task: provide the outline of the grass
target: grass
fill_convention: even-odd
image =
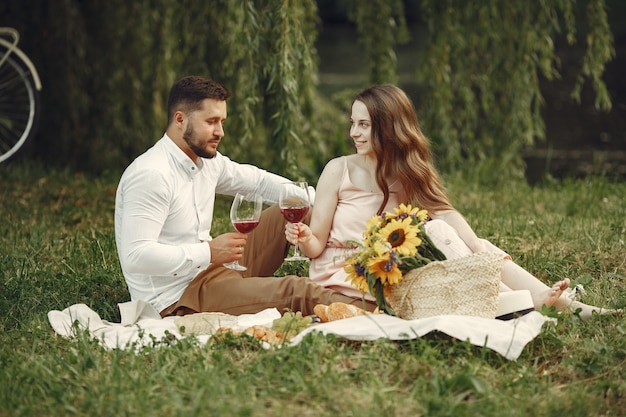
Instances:
[[[137,353],[119,350],[107,351],[82,332],[70,341],[53,335],[45,313],[82,301],[108,320],[120,321],[116,305],[129,299],[117,260],[113,232],[113,208],[117,175],[94,178],[61,170],[51,171],[25,162],[0,165],[0,215],[0,329],[0,416],[100,416],[123,415],[162,416],[421,416],[527,416],[617,416],[626,415],[626,323],[624,317],[597,317],[585,323],[573,315],[563,315],[556,324],[547,324],[541,334],[527,346],[518,361],[508,361],[491,351],[437,334],[406,342],[379,341],[358,343],[312,334],[296,347],[266,350],[244,337],[231,337],[203,347],[190,340],[174,343],[163,339]],[[568,276],[588,290],[583,301],[610,307],[626,307],[625,252],[626,228],[626,184],[599,178],[550,182],[534,188],[514,182],[494,190],[453,177],[448,184],[456,205],[480,234],[510,252],[514,259],[547,283]],[[218,200],[216,231],[228,230],[227,201]],[[277,274],[294,272],[284,269]]]

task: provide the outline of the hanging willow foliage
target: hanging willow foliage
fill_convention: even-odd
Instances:
[[[258,47],[255,52],[255,59],[258,66],[259,84],[262,88],[261,95],[263,101],[262,120],[270,133],[272,140],[272,149],[280,151],[269,154],[272,166],[279,167],[279,171],[288,173],[292,176],[299,175],[298,159],[306,154],[302,146],[313,144],[305,139],[311,132],[310,117],[312,113],[315,88],[317,84],[317,62],[314,44],[317,36],[315,24],[317,13],[316,2],[309,0],[266,0],[257,2]]]
[[[39,70],[43,85],[43,110],[34,152],[48,162],[76,169],[94,172],[125,167],[141,150],[153,143],[165,126],[164,111],[167,89],[166,85],[170,80],[167,68],[169,32],[167,22],[170,15],[162,0],[87,2],[67,0],[59,2],[38,2],[36,6],[11,1],[12,11],[29,9],[20,29],[26,44],[32,42],[30,53]]]
[[[24,39],[34,39],[34,54],[43,78],[44,113],[40,129],[47,135],[35,149],[44,158],[81,170],[96,171],[124,168],[132,159],[156,141],[165,129],[167,92],[174,80],[189,74],[208,75],[224,83],[232,92],[226,135],[221,150],[234,159],[255,163],[283,174],[302,176],[303,168],[320,138],[312,128],[317,79],[317,8],[314,0],[257,0],[200,2],[191,0],[84,1],[40,2],[37,7],[26,6],[18,0],[10,0],[0,8],[13,21],[18,15],[24,26],[41,28],[41,34],[20,27]]]
[[[579,98],[581,85],[587,77],[591,78],[597,93],[597,106],[608,108],[609,99],[603,82],[600,77],[613,54],[611,34],[607,25],[604,0],[588,0],[586,15],[576,16],[576,0],[561,0],[550,2],[507,2],[499,0],[488,0],[477,2],[460,2],[453,0],[423,0],[422,7],[429,30],[429,40],[424,58],[419,67],[419,82],[426,91],[421,101],[420,112],[425,126],[437,145],[437,150],[448,171],[481,163],[493,173],[522,173],[521,150],[544,138],[545,128],[541,112],[543,100],[540,88],[540,77],[550,80],[559,77],[559,59],[555,51],[555,44],[564,37],[572,44],[577,38],[575,21],[589,19],[586,36],[587,40],[586,51],[580,76],[573,92]]]
[[[350,0],[349,18],[356,23],[360,42],[363,46],[367,64],[367,78],[370,84],[397,83],[397,68],[396,45],[406,43],[409,39],[403,4],[401,0],[370,0],[365,2],[356,0]]]
[[[236,160],[255,163],[274,171],[292,176],[302,176],[302,169],[295,163],[305,157],[317,139],[312,133],[310,121],[313,117],[315,89],[317,82],[317,65],[315,48],[317,11],[315,2],[311,0],[245,0],[238,2],[223,0],[209,3],[187,0],[182,3],[184,13],[177,13],[175,27],[185,28],[174,54],[181,60],[179,74],[206,74],[224,83],[232,92],[225,138],[219,150]]]
[[[605,70],[606,64],[615,57],[614,40],[609,26],[605,2],[604,0],[589,0],[586,9],[582,12],[586,17],[585,53],[584,53],[581,71],[577,79],[572,95],[580,103],[580,95],[583,84],[586,78],[590,79],[596,94],[595,104],[596,108],[606,111],[611,110],[611,101],[605,84],[601,78]],[[571,43],[575,43],[573,39]]]
[[[318,15],[316,0],[214,0],[203,2],[192,0],[124,0],[90,1],[74,0],[27,2],[20,0],[6,0],[0,3],[0,24],[16,26],[22,34],[22,45],[37,64],[43,83],[43,114],[34,150],[39,156],[63,166],[94,172],[121,169],[156,140],[165,129],[167,92],[174,80],[189,74],[206,74],[224,83],[232,92],[225,138],[220,149],[235,160],[249,162],[288,176],[314,180],[324,162],[346,149],[343,143],[347,130],[344,108],[354,93],[346,95],[339,110],[317,94],[318,61],[316,48]],[[415,64],[419,95],[417,103],[424,130],[433,139],[442,170],[483,164],[496,173],[521,172],[520,151],[545,137],[540,82],[561,76],[556,44],[566,41],[581,50],[579,74],[572,87],[572,96],[580,100],[582,88],[589,83],[596,93],[596,106],[607,111],[611,102],[602,78],[606,64],[614,55],[613,40],[607,20],[605,0],[556,0],[548,2],[488,0],[422,0],[419,5],[429,32],[426,47]],[[408,40],[403,0],[335,0],[341,2],[356,26],[362,53],[366,56],[368,84],[397,82],[396,48]]]

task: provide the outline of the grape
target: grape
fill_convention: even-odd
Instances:
[[[282,333],[287,338],[293,337],[312,324],[312,317],[308,316],[302,316],[302,314],[299,310],[298,312],[286,311],[283,316],[273,321],[272,329]]]

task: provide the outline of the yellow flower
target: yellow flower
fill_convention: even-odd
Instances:
[[[428,218],[428,214],[427,210],[420,209],[417,207],[413,207],[409,205],[400,204],[398,207],[394,208],[394,214],[388,214],[385,216],[389,219],[410,217],[415,218],[420,222],[424,222]]]
[[[394,218],[402,217],[402,215],[410,215],[412,211],[413,210],[411,205],[406,206],[406,205],[402,203],[398,207],[394,208],[395,215],[393,215],[393,219]]]
[[[347,242],[346,247],[355,252],[346,257],[344,269],[347,274],[346,280],[363,293],[370,293],[375,296],[377,305],[385,312],[394,314],[385,299],[391,287],[399,283],[408,270],[424,265],[431,261],[445,259],[445,255],[439,251],[425,235],[423,226],[428,217],[428,212],[409,205],[401,204],[391,212],[386,212],[381,215],[374,216],[367,221],[366,229],[363,233],[364,239],[360,242]],[[419,246],[426,246],[429,250],[429,259],[418,255]]]
[[[369,288],[367,280],[363,277],[359,277],[356,281],[351,281],[352,285],[358,290],[363,293],[367,293],[369,292]]]
[[[353,281],[357,280],[360,276],[356,270],[355,266],[357,262],[356,258],[354,257],[353,257],[346,260],[344,266],[344,270],[348,275],[348,280],[349,278],[352,282]]]
[[[363,269],[358,263],[357,259],[354,257],[347,259],[344,266],[344,270],[348,275],[345,281],[348,281],[361,292],[366,293],[369,291],[369,287],[366,278],[358,272],[359,268]]]
[[[401,255],[408,256],[414,256],[417,252],[417,247],[421,245],[422,239],[418,237],[419,227],[411,225],[412,219],[409,217],[402,220],[395,219],[391,221],[384,227],[378,233],[381,238],[388,243],[392,249]]]
[[[373,229],[378,228],[381,226],[382,220],[380,216],[376,215],[375,215],[368,220],[366,224],[366,230],[370,230]]]
[[[398,267],[397,263],[391,260],[389,253],[387,253],[382,255],[371,258],[368,262],[367,266],[368,270],[378,278],[384,286],[393,285],[397,284],[402,278],[402,273]]]
[[[428,214],[427,210],[422,210],[416,209],[414,210],[418,210],[415,214],[416,218],[423,222],[428,218]]]
[[[373,242],[372,247],[373,249],[372,256],[381,256],[389,253],[391,249],[391,245],[384,239],[379,235],[376,235],[379,237]]]
[[[369,219],[366,224],[366,228],[363,234],[363,235],[367,241],[373,234],[375,234],[382,226],[382,219],[381,217],[376,215]]]

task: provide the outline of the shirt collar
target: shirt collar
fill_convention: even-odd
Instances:
[[[176,144],[167,134],[164,134],[163,139],[164,146],[171,155],[179,166],[191,177],[195,176],[200,172],[204,165],[203,158],[198,158],[198,164],[196,165]]]

